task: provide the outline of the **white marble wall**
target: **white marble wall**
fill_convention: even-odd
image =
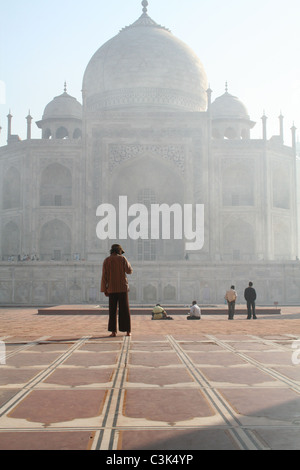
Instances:
[[[251,279],[257,291],[259,305],[274,305],[275,301],[282,305],[300,304],[300,267],[299,262],[278,263],[274,262],[264,263],[250,263],[246,266],[239,263],[233,263],[226,265],[219,263],[202,265],[189,261],[182,263],[159,263],[153,262],[143,263],[133,262],[133,273],[129,278],[130,291],[129,296],[131,305],[140,304],[152,304],[158,302],[166,304],[190,304],[192,300],[196,300],[203,305],[223,304],[225,293],[232,283],[236,286],[239,296],[239,301],[244,304],[243,293]],[[96,263],[81,262],[77,263],[45,263],[41,262],[5,263],[1,262],[0,267],[0,305],[51,305],[95,303],[107,304],[107,300],[104,295],[100,293],[100,285],[102,262]]]

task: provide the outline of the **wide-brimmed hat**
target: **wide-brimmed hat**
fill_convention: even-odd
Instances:
[[[122,245],[117,244],[113,244],[111,247],[111,253],[113,252],[115,252],[119,253],[121,251],[122,254],[125,253],[122,247],[120,246]]]

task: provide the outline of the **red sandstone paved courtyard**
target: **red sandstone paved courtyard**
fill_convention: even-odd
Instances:
[[[126,337],[122,332],[115,338],[108,338],[107,317],[103,315],[38,315],[36,309],[0,308],[0,340],[6,345],[5,364],[0,365],[0,449],[156,450],[249,449],[300,449],[300,364],[292,364],[300,344],[300,307],[282,308],[281,315],[261,314],[257,320],[246,321],[245,315],[237,315],[234,321],[228,321],[226,316],[204,316],[201,321],[190,322],[182,315],[175,315],[173,321],[151,321],[151,315],[132,315],[132,337]]]

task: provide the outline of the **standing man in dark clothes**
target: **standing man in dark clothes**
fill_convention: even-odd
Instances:
[[[253,315],[253,319],[257,319],[255,312],[255,308],[256,292],[254,288],[253,287],[253,283],[251,282],[249,282],[249,286],[245,289],[244,293],[244,297],[247,302],[247,306],[248,314],[247,319],[251,319],[251,311]]]
[[[129,262],[123,255],[124,251],[120,245],[114,244],[111,248],[109,257],[104,260],[103,264],[101,284],[101,292],[104,292],[109,298],[109,316],[108,331],[112,332],[110,336],[115,337],[117,333],[117,308],[119,304],[119,331],[127,331],[127,336],[131,336],[131,322],[128,297],[128,283],[126,274],[132,274],[132,268]]]

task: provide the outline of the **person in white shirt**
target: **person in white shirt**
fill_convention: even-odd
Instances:
[[[199,306],[198,306],[196,301],[193,301],[191,306],[189,315],[187,316],[187,320],[192,320],[201,319],[201,310]]]

